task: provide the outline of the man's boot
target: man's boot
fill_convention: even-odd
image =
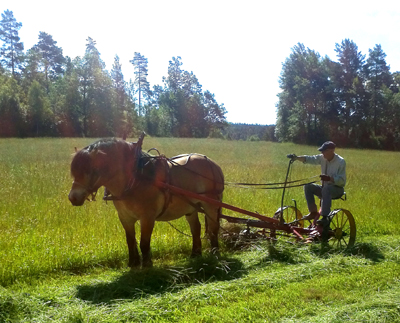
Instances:
[[[330,222],[330,220],[328,216],[322,216],[322,218],[321,219],[317,221],[317,225],[319,225],[323,227],[321,238],[322,236],[322,242],[327,242],[329,238]]]

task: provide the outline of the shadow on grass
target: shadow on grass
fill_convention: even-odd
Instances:
[[[240,277],[246,273],[243,263],[236,259],[229,259],[225,257],[218,258],[212,255],[208,256],[191,259],[181,267],[156,267],[145,269],[134,269],[122,275],[112,282],[98,282],[88,285],[84,285],[78,286],[76,297],[95,304],[102,303],[109,303],[119,299],[133,299],[147,297],[156,294],[179,291],[191,285],[200,284],[217,281],[225,281],[235,279]]]
[[[385,257],[381,250],[380,250],[378,246],[372,243],[367,243],[363,242],[361,243],[357,243],[352,247],[347,249],[333,248],[323,244],[315,244],[311,246],[311,250],[315,255],[323,258],[328,257],[334,254],[341,254],[345,256],[360,256],[366,259],[368,259],[374,262],[378,262],[382,261]]]
[[[372,243],[367,243],[363,242],[365,243],[358,243],[354,245],[355,246],[345,251],[346,254],[353,255],[358,255],[375,262],[379,262],[383,260],[385,257],[381,250],[378,247],[378,246]]]
[[[266,263],[277,262],[289,264],[297,264],[307,262],[307,254],[312,253],[315,257],[324,258],[328,258],[333,255],[354,256],[362,257],[370,260],[374,262],[381,262],[385,257],[377,244],[363,242],[359,243],[348,249],[334,248],[327,245],[319,243],[314,243],[307,246],[299,244],[298,245],[294,244],[273,243],[269,243],[265,245],[266,250],[268,251],[267,254],[258,265],[265,265]]]

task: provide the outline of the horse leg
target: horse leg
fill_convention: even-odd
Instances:
[[[154,226],[154,220],[151,220],[143,219],[140,221],[141,231],[140,247],[142,254],[142,266],[145,267],[152,267],[151,252],[150,247],[151,237]]]
[[[218,243],[218,234],[220,225],[219,223],[219,219],[218,215],[220,211],[220,209],[214,206],[205,204],[203,207],[207,221],[206,220],[207,226],[207,233],[210,240],[211,246],[213,252],[218,253],[219,244]]]
[[[199,212],[195,211],[193,213],[189,214],[186,215],[186,219],[190,226],[192,237],[192,252],[191,257],[201,256],[202,252],[201,245],[201,225],[198,217],[198,213]]]
[[[140,258],[137,246],[137,244],[135,236],[135,230],[131,231],[129,231],[125,229],[126,235],[126,239],[128,247],[129,257],[128,266],[131,267],[139,267],[140,265]]]
[[[125,231],[126,236],[126,240],[128,248],[129,256],[128,266],[131,267],[136,267],[140,266],[140,256],[138,251],[136,239],[135,234],[135,226],[136,220],[133,219],[128,216],[126,216],[122,213],[118,212],[119,218],[122,225]]]

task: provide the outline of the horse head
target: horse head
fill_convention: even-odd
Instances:
[[[71,174],[74,180],[69,195],[69,199],[73,205],[80,206],[84,204],[85,200],[89,200],[90,194],[93,200],[97,191],[101,186],[105,186],[116,196],[121,195],[128,187],[132,187],[140,158],[143,140],[145,133],[142,133],[137,143],[129,143],[123,140],[109,139],[102,139],[79,151],[75,155],[71,163]]]
[[[71,164],[71,174],[74,180],[73,181],[72,187],[68,196],[71,203],[75,206],[81,206],[92,194],[92,199],[93,201],[97,191],[103,184],[101,174],[103,169],[106,164],[106,153],[101,150],[96,148],[91,150],[87,147],[77,152],[74,157]]]

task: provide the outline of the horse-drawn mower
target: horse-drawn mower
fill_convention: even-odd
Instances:
[[[356,228],[353,216],[347,209],[335,209],[329,215],[329,225],[325,223],[324,227],[317,224],[317,219],[306,220],[296,206],[283,206],[286,189],[297,186],[299,181],[288,181],[288,175],[294,159],[291,155],[285,181],[280,188],[283,189],[281,206],[271,218],[221,202],[225,183],[221,168],[213,161],[204,155],[196,154],[187,154],[168,158],[163,155],[154,156],[142,151],[143,134],[136,143],[123,140],[109,139],[100,140],[76,152],[71,164],[71,174],[74,179],[69,195],[70,202],[76,206],[82,206],[86,200],[94,200],[97,190],[102,186],[106,187],[104,199],[112,201],[118,212],[119,218],[125,230],[129,254],[129,266],[148,266],[152,265],[150,247],[151,235],[156,221],[170,221],[185,215],[191,230],[193,241],[192,255],[201,255],[200,223],[198,217],[199,211],[206,215],[206,230],[213,249],[218,249],[218,235],[220,218],[232,223],[243,224],[248,227],[259,228],[265,238],[275,240],[281,236],[292,237],[297,241],[309,242],[314,240],[326,242],[333,246],[350,247],[355,243]],[[141,229],[140,247],[142,254],[142,261],[137,247],[135,225],[139,220]],[[247,216],[249,218],[241,218],[223,215],[221,209],[228,209]]]
[[[317,224],[318,216],[313,219],[304,219],[294,200],[295,206],[283,205],[286,188],[298,187],[299,185],[290,186],[299,181],[294,181],[288,182],[288,177],[293,160],[293,155],[286,155],[290,159],[285,181],[282,183],[273,183],[272,185],[282,184],[281,188],[282,192],[281,207],[276,211],[272,217],[269,217],[209,198],[205,196],[181,189],[165,183],[159,183],[160,187],[167,189],[176,194],[203,201],[247,216],[251,218],[241,218],[220,214],[219,218],[227,221],[233,223],[245,225],[248,229],[243,231],[249,233],[249,227],[259,228],[257,236],[262,236],[267,239],[274,241],[280,236],[292,238],[296,241],[309,243],[315,241],[327,243],[332,247],[348,248],[354,246],[356,235],[356,227],[354,218],[352,214],[349,210],[341,208],[335,209],[331,211],[328,217],[329,221],[329,225]],[[252,185],[269,185],[267,184],[249,184]],[[345,193],[341,199],[347,198]],[[243,182],[239,184],[245,185]]]

